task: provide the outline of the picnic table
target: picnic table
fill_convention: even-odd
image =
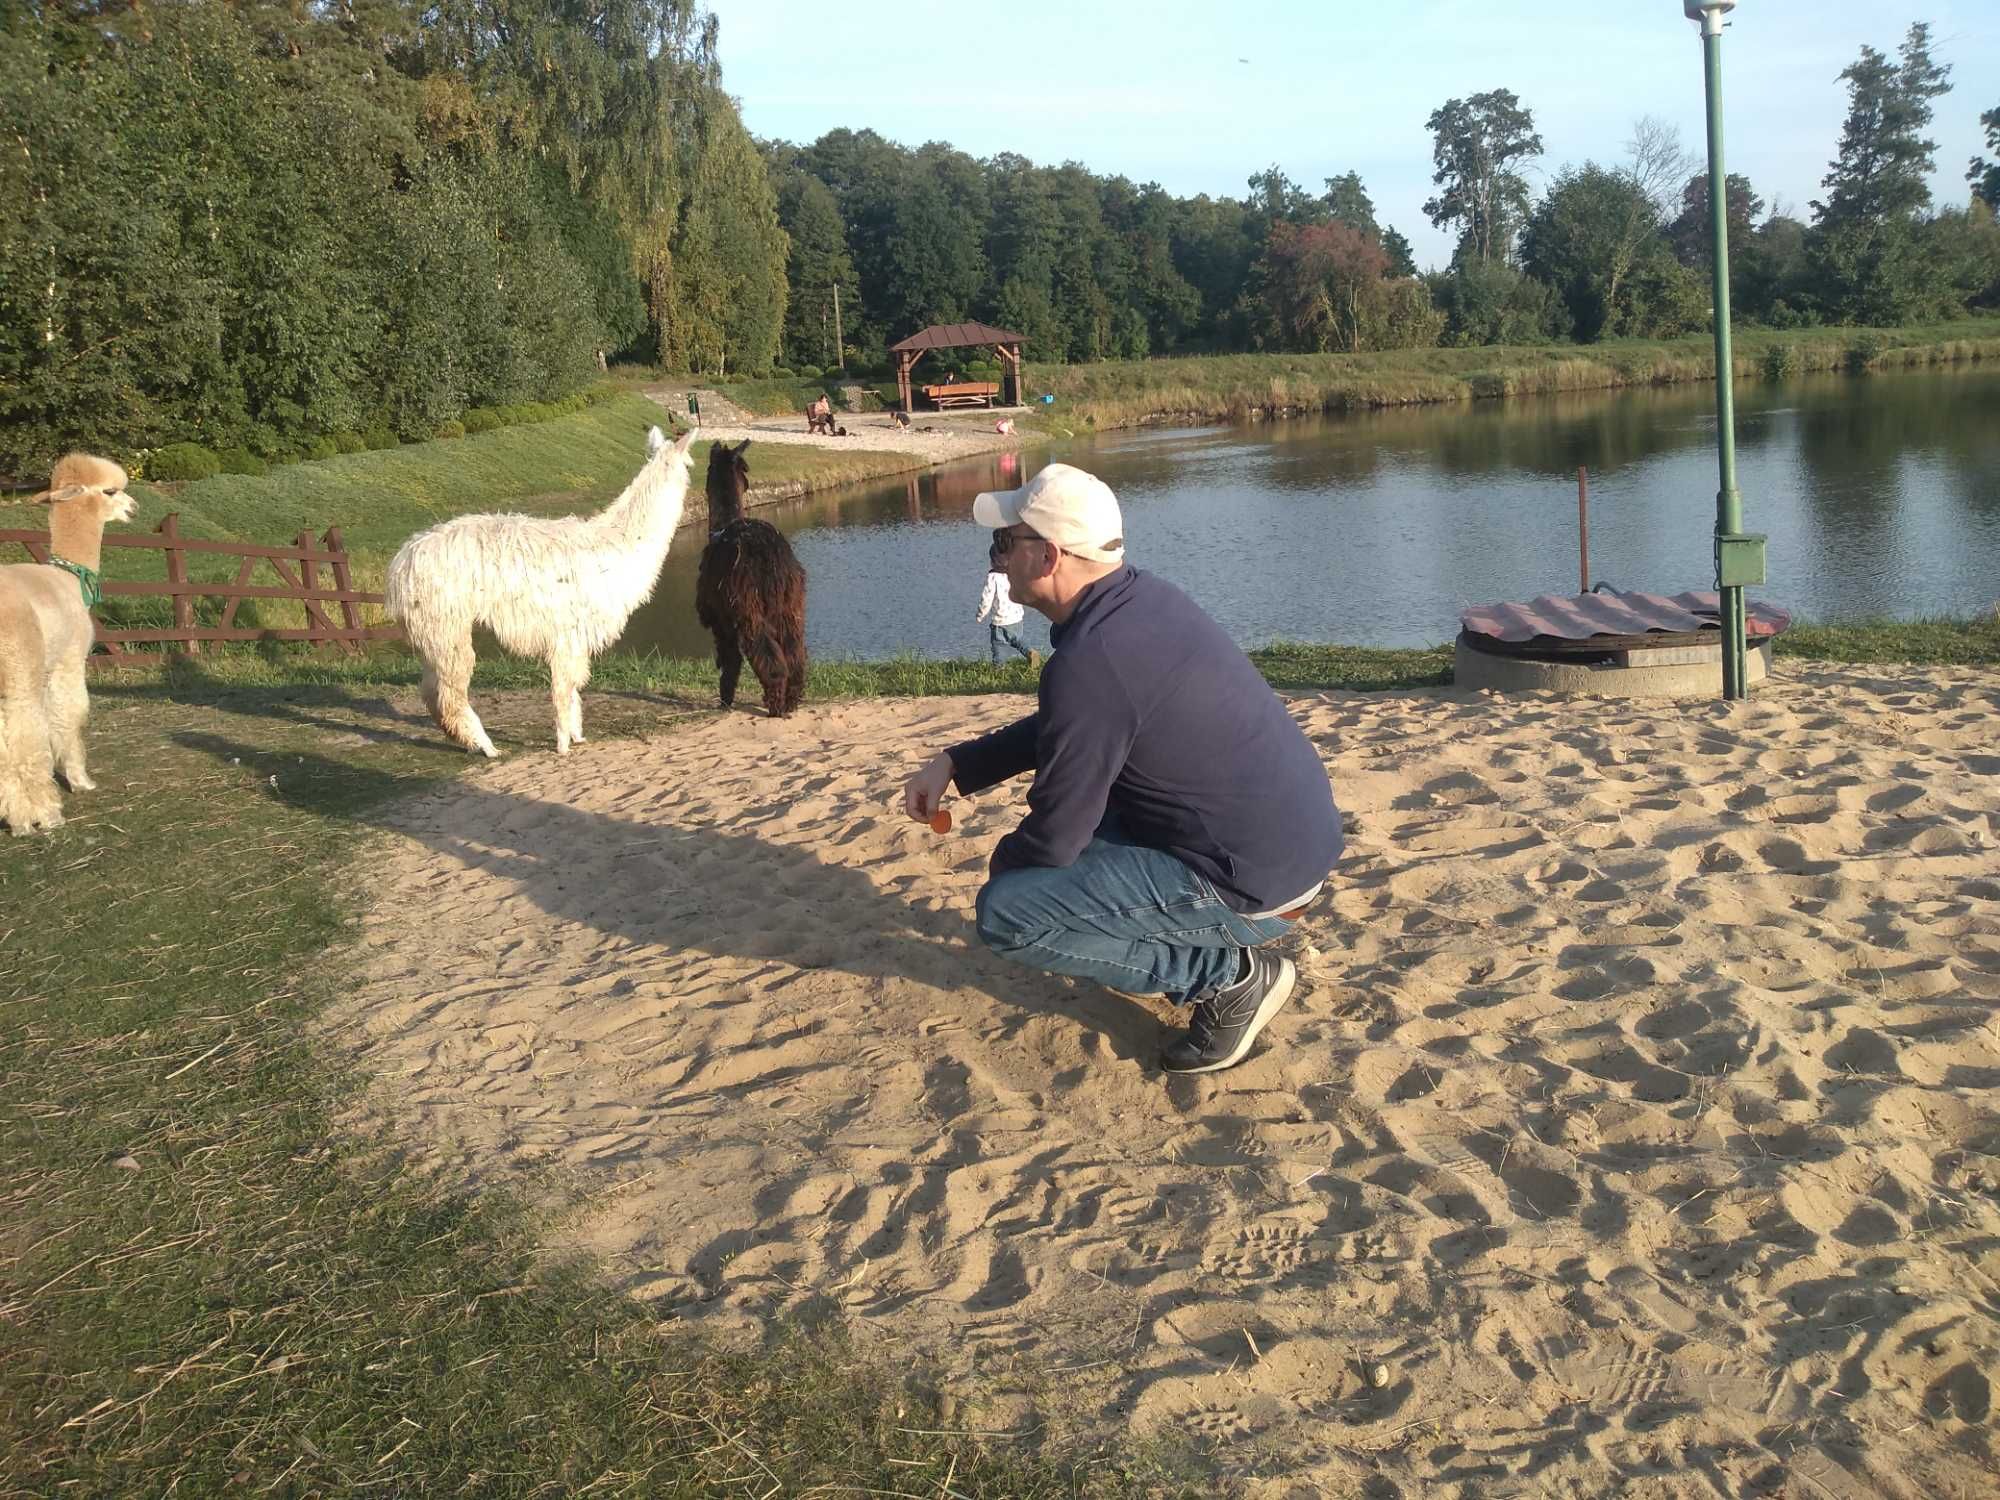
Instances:
[[[939,409],[973,406],[991,407],[1001,388],[996,382],[959,382],[958,383],[926,385],[922,389],[925,396]]]

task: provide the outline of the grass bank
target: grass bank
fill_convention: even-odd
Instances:
[[[228,475],[172,486],[133,484],[138,510],[131,530],[152,530],[168,512],[178,513],[183,534],[197,538],[278,544],[337,523],[354,558],[356,586],[376,592],[394,549],[419,529],[467,512],[496,509],[556,517],[594,509],[616,496],[644,461],[644,433],[650,425],[668,426],[665,410],[640,396],[626,394],[566,416],[472,436],[281,466],[262,476]],[[835,450],[773,443],[755,451],[753,498],[781,498],[901,472],[922,462],[908,454],[859,448]],[[172,619],[167,601],[112,598],[99,613],[106,622],[164,624]],[[157,580],[164,577],[164,554],[126,549],[112,555],[119,578]],[[206,582],[233,579],[236,563],[226,557],[190,557],[190,576]],[[42,528],[48,519],[41,508],[0,503],[0,528]],[[297,624],[296,611],[252,601],[238,612],[244,623]],[[696,443],[689,518],[706,514],[700,487],[711,443]]]
[[[1713,341],[1705,334],[1667,341],[1617,340],[1595,344],[1412,349],[1348,355],[1226,355],[1057,366],[1029,363],[1028,390],[1057,397],[1046,420],[1067,428],[1122,428],[1160,419],[1242,422],[1270,416],[1470,400],[1714,379]],[[1733,370],[1738,381],[1816,372],[1861,372],[2000,359],[2000,320],[1988,318],[1902,328],[1741,329],[1733,337]]]

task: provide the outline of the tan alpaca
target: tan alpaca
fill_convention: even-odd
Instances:
[[[53,777],[58,768],[72,792],[94,788],[85,766],[83,732],[89,708],[84,670],[95,634],[81,574],[62,567],[32,563],[0,567],[0,817],[16,835],[52,829],[62,824],[61,798]],[[69,454],[55,464],[50,487],[29,502],[50,504],[51,555],[96,579],[104,527],[109,522],[130,520],[134,510],[125,471],[114,462],[84,454]]]

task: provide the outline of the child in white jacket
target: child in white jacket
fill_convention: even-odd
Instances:
[[[989,548],[989,563],[977,619],[989,625],[989,641],[992,665],[1000,665],[1002,643],[1010,646],[1032,665],[1038,664],[1039,654],[1024,643],[1016,630],[1026,617],[1023,607],[1012,600],[1007,576],[999,552]]]

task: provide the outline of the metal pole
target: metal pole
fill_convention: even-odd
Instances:
[[[835,362],[839,371],[844,375],[844,338],[841,323],[840,290],[837,281],[833,286],[833,297],[836,351]]]
[[[1588,593],[1590,589],[1588,554],[1587,483],[1587,470],[1580,465],[1578,472],[1579,534],[1580,560],[1580,593]]]
[[[1716,518],[1716,554],[1723,646],[1723,698],[1730,700],[1746,697],[1746,659],[1744,591],[1740,585],[1722,587],[1723,538],[1741,533],[1741,502],[1736,483],[1733,422],[1733,375],[1729,299],[1727,181],[1724,164],[1720,51],[1723,10],[1718,8],[1703,12],[1701,26],[1705,65],[1709,203],[1712,229],[1713,308],[1719,472]]]

